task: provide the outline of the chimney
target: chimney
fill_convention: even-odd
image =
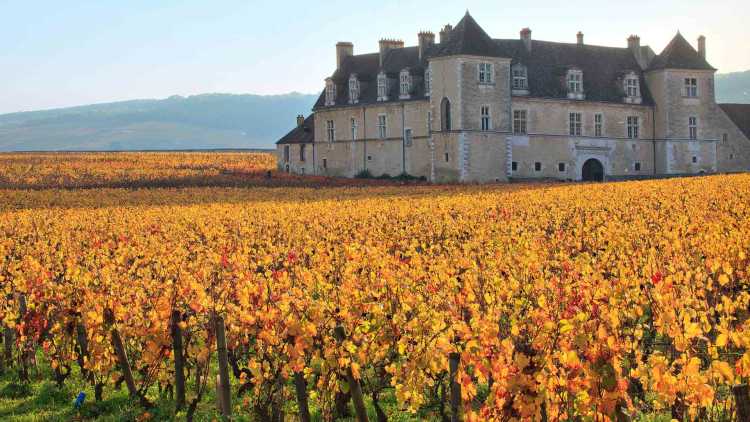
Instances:
[[[448,24],[444,26],[444,27],[440,32],[440,42],[441,44],[449,41],[450,35],[451,31],[452,33],[453,27],[449,24]]]
[[[636,51],[640,52],[640,37],[636,35],[632,35],[627,39],[628,45],[628,47],[635,55]]]
[[[297,127],[302,127],[304,123],[305,119],[303,115],[298,115],[296,121],[297,119]]]
[[[698,52],[703,59],[707,58],[706,57],[706,37],[702,35],[698,38]]]
[[[435,34],[431,32],[427,31],[423,31],[418,34],[418,39],[419,57],[420,61],[423,60],[427,49],[433,45],[435,41]]]
[[[404,42],[400,40],[388,39],[381,39],[379,42],[379,53],[380,67],[382,68],[384,63],[385,57],[387,52],[392,49],[397,49],[404,48]]]
[[[336,58],[337,70],[340,69],[343,62],[345,58],[353,55],[354,49],[353,44],[349,42],[338,42],[336,45]]]
[[[531,52],[532,40],[531,36],[532,32],[529,28],[523,28],[520,33],[520,37],[527,51],[527,52]]]
[[[584,45],[584,35],[580,30],[577,34],[577,44],[580,45]]]

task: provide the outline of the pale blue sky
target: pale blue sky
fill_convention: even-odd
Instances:
[[[679,29],[692,44],[702,33],[708,37],[708,60],[722,72],[750,70],[750,13],[746,0],[700,1],[695,0],[559,1],[454,1],[447,3],[434,1],[299,1],[295,0],[268,2],[232,0],[0,0],[0,113],[141,98],[156,98],[212,92],[270,94],[293,92],[318,92],[335,65],[335,42],[353,41],[356,54],[376,51],[379,37],[401,38],[413,46],[418,30],[438,31],[446,22],[455,25],[467,9],[492,37],[517,38],[520,28],[531,27],[535,39],[574,42],[576,31],[584,31],[587,44],[625,46],[628,35],[637,34],[658,53]]]

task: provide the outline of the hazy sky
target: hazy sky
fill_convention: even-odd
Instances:
[[[457,24],[467,9],[493,38],[516,38],[522,27],[531,27],[535,39],[574,42],[576,31],[584,31],[586,43],[624,47],[629,34],[639,34],[658,54],[679,29],[692,44],[701,33],[708,37],[708,61],[722,72],[750,70],[750,13],[747,0],[699,1],[694,0],[562,1],[553,0],[519,1],[451,1],[449,5],[436,1],[351,1],[329,0],[323,1],[157,0],[0,0],[0,113],[140,98],[155,98],[213,92],[273,94],[295,91],[309,93],[323,89],[323,79],[334,70],[336,41],[353,41],[356,53],[376,52],[379,37],[401,38],[414,46],[419,29],[437,32],[445,23]]]

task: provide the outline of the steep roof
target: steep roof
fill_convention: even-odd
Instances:
[[[745,135],[750,140],[750,104],[718,104],[721,108],[735,124]]]
[[[434,56],[471,55],[497,57],[503,56],[497,45],[488,34],[484,31],[467,11],[466,15],[462,19],[450,33],[447,41],[441,44],[435,52]]]
[[[651,63],[649,70],[672,69],[711,70],[715,70],[690,44],[679,32],[676,35],[659,55],[657,55]]]
[[[314,115],[312,114],[306,118],[301,126],[298,126],[293,129],[276,143],[277,145],[284,144],[299,144],[312,143],[314,136]]]

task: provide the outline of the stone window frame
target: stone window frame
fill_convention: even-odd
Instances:
[[[534,165],[534,172],[539,173],[543,171],[543,166],[541,162],[535,162]]]
[[[477,75],[479,84],[489,85],[494,84],[495,79],[494,72],[494,64],[490,62],[481,62],[477,64],[478,77]]]
[[[322,166],[324,170],[327,170],[327,158],[323,158],[322,161]]]
[[[489,104],[485,104],[480,107],[480,123],[481,131],[492,131],[492,120],[491,107]]]
[[[512,161],[511,164],[511,172],[517,172],[518,170],[518,162],[516,161]]]
[[[384,72],[381,71],[377,77],[377,101],[388,101],[388,81],[387,77]]]
[[[399,93],[400,91],[399,99],[409,99],[411,91],[412,85],[412,77],[410,72],[408,68],[401,70],[399,77],[399,88],[400,86]]]
[[[413,144],[413,129],[409,127],[405,127],[404,130],[404,143],[406,147],[411,147]]]
[[[634,171],[637,172],[641,172],[642,170],[642,163],[639,161],[635,161],[634,164]]]
[[[289,145],[285,145],[283,149],[284,158],[284,162],[287,163],[291,162],[290,161],[290,147]]]
[[[305,162],[306,160],[306,144],[300,144],[299,153],[299,161],[301,162]]]
[[[625,102],[638,104],[642,103],[642,96],[640,84],[640,79],[636,73],[631,71],[624,77],[623,82],[623,87],[625,94]]]
[[[567,172],[567,164],[564,162],[558,162],[558,171],[559,173],[563,173]]]
[[[336,86],[334,82],[331,78],[326,78],[325,101],[325,106],[331,106],[335,105],[336,95]]]
[[[326,130],[327,140],[329,144],[331,144],[336,141],[335,140],[335,121],[333,120],[327,120],[326,123]]]
[[[698,138],[698,118],[695,116],[690,116],[688,119],[688,138],[691,140],[697,140]]]
[[[352,74],[349,79],[348,83],[349,93],[349,104],[358,104],[360,95],[360,84],[356,74]]]
[[[528,70],[526,66],[522,64],[516,64],[512,66],[511,75],[512,73],[512,89],[515,91],[528,91]]]
[[[583,113],[575,111],[571,111],[569,114],[569,136],[583,136]]]
[[[698,164],[698,157],[694,155],[693,157],[692,155],[692,163],[694,164]]]
[[[568,98],[571,99],[584,100],[584,83],[583,70],[574,68],[572,69],[568,69],[566,77],[566,85],[568,93]]]
[[[356,118],[355,117],[351,117],[350,119],[350,123],[351,127],[350,126],[351,136],[351,140],[353,141],[357,139],[358,137],[358,122]]]
[[[427,97],[431,97],[432,93],[432,69],[430,64],[428,64],[428,66],[425,72],[425,96]]]
[[[377,125],[378,131],[378,138],[381,139],[386,139],[387,137],[387,114],[381,113],[382,114],[378,114],[378,121]]]
[[[432,113],[433,112],[429,111],[427,113],[427,118],[426,125],[427,133],[428,135],[432,133],[431,125],[432,121]]]
[[[640,121],[639,116],[627,116],[626,121],[627,135],[628,139],[640,139]]]
[[[513,135],[528,135],[528,109],[513,109]]]
[[[597,137],[604,137],[604,114],[600,112],[598,112],[594,114],[594,136]]]
[[[722,136],[722,141],[724,144],[728,143],[729,136],[728,133],[723,133]]]
[[[694,77],[685,77],[684,80],[684,85],[683,96],[687,98],[699,98],[699,92],[698,85],[699,87],[698,78]]]

